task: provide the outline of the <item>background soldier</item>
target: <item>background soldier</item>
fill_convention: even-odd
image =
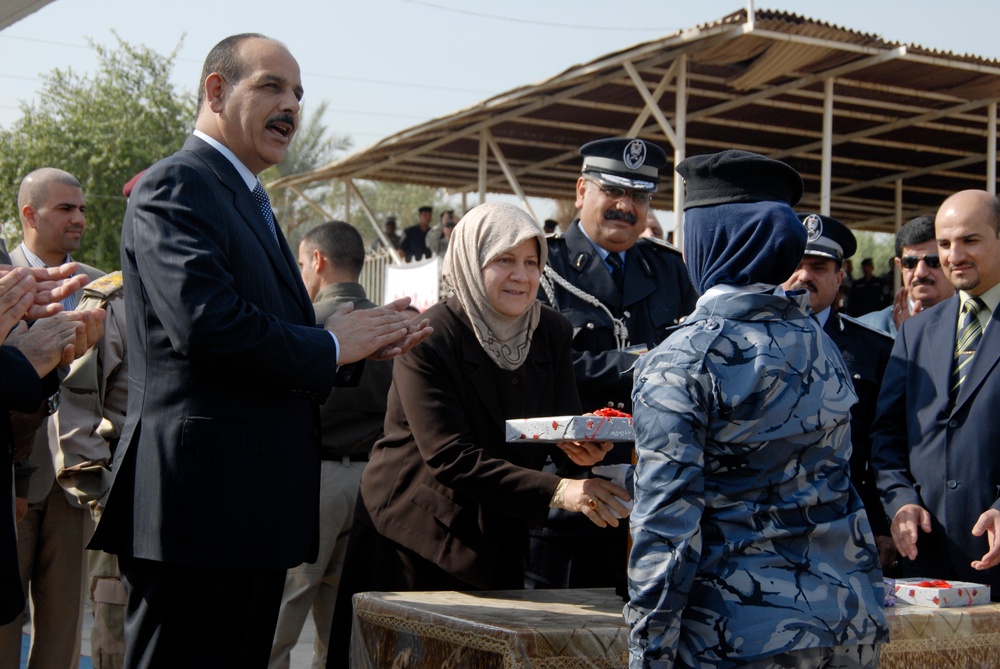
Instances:
[[[63,383],[62,402],[53,419],[60,446],[56,462],[57,478],[64,489],[90,510],[95,523],[100,520],[104,500],[112,483],[111,462],[124,423],[127,403],[128,375],[125,310],[122,272],[116,271],[85,286],[79,309],[101,307],[106,310],[105,335],[94,348],[74,363]],[[123,665],[125,648],[124,629],[124,609],[126,595],[119,570],[117,556],[101,551],[87,550],[89,589],[93,619],[91,634],[91,655],[94,669],[120,669]],[[128,199],[143,171],[137,174],[123,186],[122,194]]]
[[[112,482],[111,466],[114,450],[124,424],[128,386],[128,369],[126,353],[124,296],[122,274],[119,270],[85,286],[79,309],[103,308],[107,311],[105,335],[86,355],[75,361],[62,385],[60,407],[54,417],[54,427],[58,435],[59,447],[56,463],[58,482],[83,505],[88,506],[95,521],[99,521],[103,502]],[[123,663],[125,648],[123,623],[126,595],[121,580],[116,556],[102,551],[86,551],[90,579],[88,587],[94,619],[91,630],[91,653],[94,669],[119,669]]]

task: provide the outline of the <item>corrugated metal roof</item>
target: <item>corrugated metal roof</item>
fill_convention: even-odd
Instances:
[[[947,195],[965,188],[985,188],[989,106],[1000,99],[1000,62],[972,55],[959,55],[896,42],[781,11],[758,10],[751,24],[744,9],[715,21],[596,58],[538,83],[517,88],[450,115],[409,128],[313,172],[279,179],[272,188],[333,179],[364,179],[422,184],[458,192],[477,192],[481,145],[485,143],[487,192],[515,193],[504,171],[505,163],[526,196],[570,198],[580,165],[577,147],[594,138],[634,134],[662,145],[672,157],[671,140],[649,109],[630,72],[630,68],[673,131],[677,128],[677,71],[683,55],[687,61],[686,155],[694,155],[732,148],[756,151],[788,162],[802,174],[807,188],[800,208],[819,210],[825,81],[833,79],[832,215],[855,226],[889,230],[893,227],[897,180],[902,180],[903,218],[933,211]],[[664,180],[654,206],[670,209],[672,182]]]

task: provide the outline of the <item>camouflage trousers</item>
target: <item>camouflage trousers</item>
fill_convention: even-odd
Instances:
[[[94,620],[91,635],[91,647],[92,661],[94,669],[122,669],[125,651],[124,618],[126,595],[118,567],[117,556],[100,551],[88,551],[88,563],[91,580],[90,595]]]
[[[740,664],[741,669],[872,669],[879,667],[881,644],[862,644],[858,645],[811,648],[790,651],[760,660]]]

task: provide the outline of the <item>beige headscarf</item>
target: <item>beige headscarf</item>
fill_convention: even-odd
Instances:
[[[526,213],[514,205],[499,203],[486,203],[471,209],[459,222],[452,234],[443,263],[443,278],[463,306],[471,321],[475,335],[486,353],[504,370],[515,370],[523,364],[529,350],[533,333],[539,321],[541,307],[537,298],[524,313],[516,317],[508,317],[498,312],[488,301],[482,271],[488,263],[528,239],[534,238],[538,240],[540,268],[545,266],[547,255],[547,247],[541,227]]]

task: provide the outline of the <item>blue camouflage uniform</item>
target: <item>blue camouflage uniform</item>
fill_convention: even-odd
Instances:
[[[861,500],[849,482],[850,410],[856,399],[849,373],[838,350],[808,314],[808,299],[742,291],[708,298],[662,345],[638,360],[633,396],[638,458],[634,509],[631,516],[633,546],[629,563],[630,600],[623,612],[630,631],[630,668],[725,666],[801,649],[881,643],[887,640],[879,559]]]

